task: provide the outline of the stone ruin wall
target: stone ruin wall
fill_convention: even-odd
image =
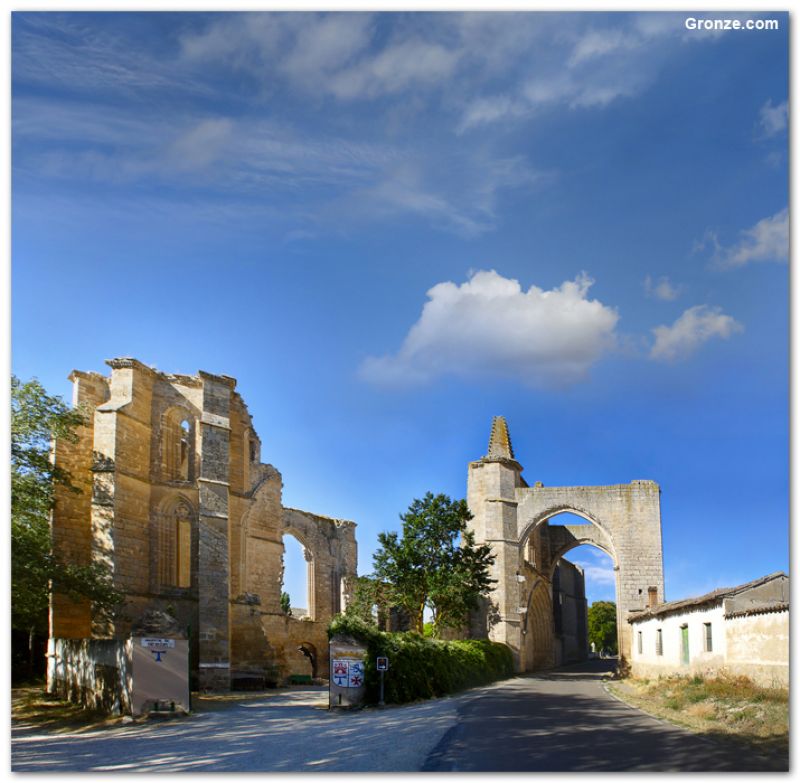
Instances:
[[[490,573],[496,581],[490,595],[471,619],[470,634],[506,643],[513,651],[517,671],[530,671],[554,666],[553,592],[552,577],[557,560],[577,545],[589,543],[606,552],[612,558],[616,579],[617,625],[622,668],[630,660],[631,634],[627,619],[628,612],[645,607],[648,601],[664,602],[664,589],[659,486],[653,481],[637,480],[621,485],[586,487],[544,487],[539,481],[530,487],[522,477],[522,466],[516,461],[504,418],[494,417],[487,455],[469,465],[467,503],[474,516],[470,524],[478,543],[489,543],[496,558]],[[549,521],[565,511],[585,518],[586,525],[552,525]]]
[[[244,401],[235,390],[235,379],[201,372],[194,376],[162,374],[131,358],[109,360],[112,376],[73,371],[73,404],[84,406],[90,414],[75,443],[58,441],[54,453],[56,463],[70,472],[82,492],[78,495],[58,488],[52,520],[53,549],[76,562],[103,561],[112,569],[115,584],[126,596],[124,616],[110,626],[93,625],[89,606],[54,595],[51,608],[51,638],[127,638],[133,622],[151,608],[170,612],[191,635],[191,665],[200,687],[221,688],[252,678],[283,682],[290,674],[311,672],[310,660],[296,650],[301,644],[317,653],[316,670],[327,674],[327,624],[347,599],[345,586],[356,573],[355,524],[282,507],[282,475],[272,466],[260,462],[261,444]],[[284,533],[294,534],[307,550],[313,598],[309,619],[286,617],[280,607]]]

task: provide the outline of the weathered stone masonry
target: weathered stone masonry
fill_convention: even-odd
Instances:
[[[547,667],[554,664],[552,589],[553,571],[560,558],[577,545],[589,543],[610,554],[615,570],[620,653],[623,667],[630,658],[631,634],[627,613],[664,600],[659,487],[655,482],[640,480],[621,485],[588,487],[544,487],[539,481],[531,488],[522,477],[522,467],[515,459],[505,419],[494,417],[487,456],[469,464],[467,502],[474,517],[471,523],[478,543],[489,543],[495,556],[492,577],[498,581],[482,610],[474,615],[470,633],[509,644],[520,672]],[[550,525],[549,520],[564,511],[583,517],[588,525]]]
[[[90,607],[56,595],[51,602],[51,638],[127,638],[132,623],[151,608],[169,612],[190,632],[192,671],[200,688],[226,688],[240,680],[282,681],[292,673],[327,673],[327,623],[346,601],[348,585],[356,573],[355,524],[281,506],[282,476],[273,466],[260,463],[261,443],[233,378],[201,372],[194,376],[162,374],[132,358],[110,360],[111,376],[73,371],[73,404],[84,406],[91,414],[76,443],[56,442],[55,462],[69,471],[83,491],[77,495],[59,489],[52,518],[53,548],[76,562],[104,561],[111,568],[116,586],[126,595],[125,616],[108,627],[93,625]],[[311,604],[308,618],[287,617],[280,608],[283,561],[283,535],[290,532],[303,544],[308,562]]]

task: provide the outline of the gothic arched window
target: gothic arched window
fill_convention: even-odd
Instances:
[[[166,412],[162,418],[160,452],[162,477],[168,481],[191,481],[193,476],[193,458],[194,454],[193,441],[193,420],[188,416],[186,411],[178,408],[173,408]]]
[[[192,508],[181,498],[170,511],[160,514],[155,527],[156,536],[154,541],[155,559],[155,570],[158,587],[174,587],[187,588],[191,586],[192,568]]]

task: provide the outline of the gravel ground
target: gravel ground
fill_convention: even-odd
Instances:
[[[165,722],[148,721],[80,734],[51,734],[32,727],[12,725],[12,770],[37,772],[188,771],[338,771],[343,772],[416,771],[457,718],[457,705],[486,689],[417,704],[347,712],[326,710],[327,689],[308,688],[275,695],[251,696],[240,702],[201,702],[199,711],[188,717]]]

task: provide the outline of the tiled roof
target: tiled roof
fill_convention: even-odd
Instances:
[[[777,602],[770,605],[757,607],[731,612],[725,614],[726,619],[749,616],[751,615],[760,614],[780,612],[789,610],[789,602]]]
[[[629,612],[629,621],[661,616],[685,609],[704,605],[720,603],[726,598],[756,587],[778,578],[787,576],[784,572],[779,571],[735,587],[719,588],[701,596],[663,603],[651,608]]]

